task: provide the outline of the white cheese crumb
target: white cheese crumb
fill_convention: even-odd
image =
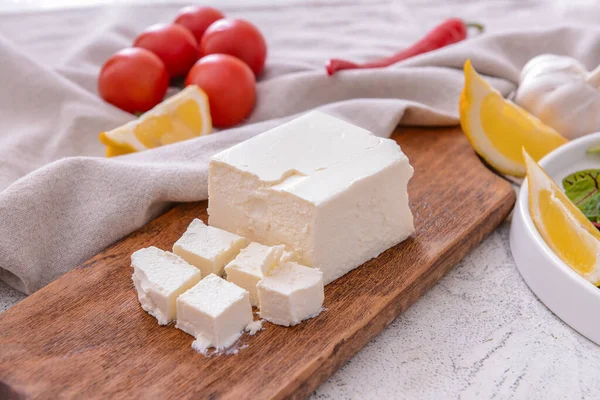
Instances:
[[[263,329],[263,324],[264,320],[260,319],[259,319],[248,324],[245,329],[248,334],[250,335],[254,335],[259,331]]]
[[[202,335],[198,335],[198,337],[192,343],[192,348],[202,354],[206,356],[209,348],[211,345],[211,343],[209,339]]]

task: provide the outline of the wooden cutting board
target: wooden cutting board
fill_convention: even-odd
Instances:
[[[253,336],[245,335],[237,342],[240,353],[207,358],[191,350],[192,337],[170,326],[162,327],[140,308],[131,280],[130,255],[134,250],[152,245],[168,250],[195,216],[207,221],[206,202],[179,205],[0,315],[0,398],[141,398],[276,399],[305,397],[421,296],[483,239],[508,215],[516,199],[511,185],[488,170],[474,153],[459,129],[410,129],[397,130],[393,137],[401,146],[415,168],[415,174],[409,185],[410,204],[415,217],[416,231],[412,237],[327,286],[324,311],[317,317],[290,329],[265,323],[264,329]]]

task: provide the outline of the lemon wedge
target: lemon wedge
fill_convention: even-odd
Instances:
[[[189,139],[211,133],[212,127],[208,97],[200,88],[194,85],[190,85],[180,92],[159,104],[135,120],[110,131],[102,132],[99,138],[101,142],[107,146],[106,156],[109,157],[141,151]]]
[[[523,154],[526,163],[529,191],[530,211],[534,224],[549,247],[569,266],[587,280],[596,286],[600,286],[600,233],[578,208],[572,203],[560,188],[524,149]]]
[[[468,59],[464,64],[465,84],[459,103],[461,126],[475,151],[493,167],[504,174],[522,177],[526,171],[521,151],[523,146],[536,161],[551,151],[567,142],[559,133],[517,105],[507,100],[477,73]]]

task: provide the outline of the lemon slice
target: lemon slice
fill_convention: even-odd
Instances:
[[[528,183],[529,187],[530,212],[534,223],[544,240],[561,259],[575,271],[594,285],[600,286],[600,233],[578,208],[572,203],[560,188],[531,157],[524,149],[523,156],[526,162]]]
[[[102,132],[99,138],[101,142],[107,146],[106,156],[110,157],[145,150],[211,133],[212,127],[208,97],[199,87],[192,85],[159,104],[139,118],[108,132]]]
[[[465,84],[460,100],[460,119],[462,128],[476,152],[493,167],[504,174],[516,176],[524,176],[526,171],[521,151],[523,146],[536,161],[551,151],[567,142],[559,133],[542,122],[517,105],[507,100],[477,73],[468,59],[464,64]]]

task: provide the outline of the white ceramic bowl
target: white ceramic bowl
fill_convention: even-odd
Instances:
[[[560,318],[581,334],[600,345],[600,289],[585,280],[564,263],[548,246],[538,232],[532,220],[529,210],[528,185],[526,179],[522,185],[514,212],[510,235],[510,246],[517,266],[523,278],[530,288],[543,303]],[[600,155],[587,155],[586,150],[593,145],[600,145],[600,132],[574,140],[552,152],[541,160],[540,164],[562,189],[562,179],[572,173],[584,169],[600,169]]]

